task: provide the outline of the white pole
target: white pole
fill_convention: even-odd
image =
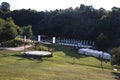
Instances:
[[[40,34],[39,36],[38,34],[38,42],[40,42],[41,38]]]
[[[53,45],[55,42],[55,37],[53,37]]]
[[[24,36],[24,42],[26,42],[26,36]]]

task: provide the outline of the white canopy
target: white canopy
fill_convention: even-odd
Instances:
[[[111,59],[111,55],[108,53],[96,50],[94,50],[86,48],[81,48],[83,49],[79,49],[78,52],[78,53],[92,56],[99,58],[101,58],[109,60]]]
[[[29,51],[25,52],[26,55],[30,55],[41,56],[47,56],[51,55],[51,52],[45,51]]]

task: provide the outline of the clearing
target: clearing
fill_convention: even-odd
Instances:
[[[120,80],[120,71],[116,72],[112,70],[113,68],[110,63],[111,62],[103,62],[104,70],[105,71],[102,71],[101,66],[101,62],[100,60],[89,56],[85,56],[83,55],[77,54],[77,52],[73,50],[71,50],[71,48],[60,46],[56,46],[56,51],[53,51],[53,57],[43,57],[45,58],[38,57],[32,58],[28,57],[23,54],[19,52],[8,51],[4,50],[0,50],[0,80]]]

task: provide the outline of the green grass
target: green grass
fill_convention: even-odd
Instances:
[[[49,57],[41,58],[38,57],[34,59],[32,59],[23,55],[22,53],[18,52],[12,52],[8,51],[0,50],[0,80],[120,80],[120,72],[114,72],[112,69],[112,67],[109,62],[107,63],[103,62],[104,70],[103,72],[100,65],[101,62],[98,59],[91,57],[77,54],[77,52],[71,50],[71,48],[64,47],[60,46],[56,46],[56,51],[53,51],[53,57]]]

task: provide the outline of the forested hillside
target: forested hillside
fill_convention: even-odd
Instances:
[[[111,11],[108,11],[102,8],[98,9],[93,8],[92,6],[88,6],[81,4],[80,7],[77,7],[74,9],[70,7],[70,8],[63,10],[45,11],[41,11],[39,12],[34,10],[28,9],[27,10],[25,9],[11,11],[9,10],[0,10],[0,18],[7,19],[8,17],[12,17],[12,18],[17,25],[21,26],[32,25],[33,33],[35,35],[39,35],[37,34],[44,35],[53,36],[66,38],[70,38],[86,40],[96,40],[98,36],[102,33],[108,40],[111,46],[119,46],[120,44],[120,8],[114,7],[113,7]]]

